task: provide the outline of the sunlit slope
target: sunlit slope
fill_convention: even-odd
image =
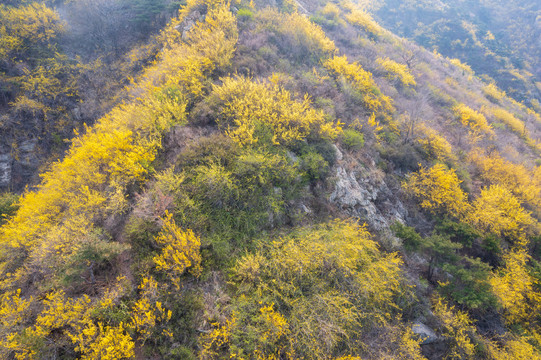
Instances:
[[[74,139],[66,156],[43,173],[40,186],[1,208],[16,207],[0,230],[0,354],[5,358],[28,359],[66,358],[263,359],[534,359],[540,357],[539,261],[541,169],[540,115],[476,76],[468,65],[425,50],[385,30],[365,11],[350,1],[294,2],[195,0],[189,1],[155,40],[160,42],[158,56],[127,89],[127,99]],[[419,335],[419,328],[433,330],[428,339]]]

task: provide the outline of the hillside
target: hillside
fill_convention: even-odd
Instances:
[[[534,0],[492,1],[465,1],[461,0],[443,1],[405,1],[384,0],[374,3],[377,17],[385,27],[397,34],[414,40],[419,44],[430,50],[435,49],[445,56],[456,58],[472,66],[475,72],[483,76],[487,82],[494,82],[516,100],[536,106],[538,111],[541,98],[541,4]]]
[[[372,19],[364,4],[351,1],[189,0],[185,4],[163,2],[160,9],[149,7],[152,2],[138,1],[139,7],[121,9],[142,13],[138,28],[119,27],[118,34],[101,33],[102,40],[68,41],[80,33],[69,6],[92,7],[83,0],[53,5],[15,2],[0,6],[1,19],[16,19],[37,7],[53,21],[44,21],[38,34],[55,34],[63,23],[65,40],[46,40],[40,55],[27,53],[40,47],[20,45],[37,37],[16,31],[19,21],[5,22],[3,39],[12,39],[12,53],[2,53],[2,83],[24,84],[2,94],[13,99],[2,103],[5,149],[13,139],[34,138],[41,154],[28,168],[27,189],[4,193],[0,199],[0,358],[11,359],[491,359],[541,359],[541,133],[541,116],[531,101],[519,102],[461,61],[424,48],[385,29]],[[65,69],[52,76],[42,74],[39,88],[25,87],[35,73],[52,70],[62,57],[74,67],[73,92],[66,90]],[[77,119],[75,109],[90,109]]]

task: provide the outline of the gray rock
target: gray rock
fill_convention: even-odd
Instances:
[[[312,212],[312,210],[304,204],[301,204],[300,207],[303,212],[307,214],[311,214]]]
[[[0,155],[0,188],[9,186],[10,182],[11,182],[12,170],[12,162],[13,160],[10,154],[4,154]]]
[[[292,152],[288,150],[286,153],[289,158],[294,162],[297,162],[298,161],[298,157]]]
[[[19,146],[19,150],[20,152],[31,153],[33,152],[37,143],[37,140],[24,140],[26,141],[22,141]]]
[[[344,168],[340,166],[336,168],[336,175],[337,180],[335,189],[331,194],[329,200],[335,203],[344,211],[365,221],[378,230],[388,227],[387,222],[381,215],[373,202],[377,197],[378,193],[378,189],[372,189],[364,183],[360,183],[352,172],[348,173]]]
[[[421,345],[430,344],[439,341],[440,339],[432,329],[426,325],[420,322],[417,322],[412,325],[412,332],[421,338]]]
[[[357,217],[369,224],[374,229],[392,235],[389,231],[390,224],[396,221],[404,222],[406,214],[406,209],[389,188],[381,176],[377,175],[377,170],[370,171],[359,164],[358,166],[348,172],[344,167],[338,165],[335,169],[335,187],[330,196],[329,201],[337,205],[342,211],[351,216]]]
[[[334,152],[335,150],[336,159],[339,161],[343,159],[343,155],[342,153],[335,144],[333,144]]]
[[[32,173],[38,167],[40,162],[37,156],[36,151],[36,147],[38,142],[37,139],[26,140],[21,142],[18,148],[19,154],[19,161],[21,165],[33,169],[29,172]]]

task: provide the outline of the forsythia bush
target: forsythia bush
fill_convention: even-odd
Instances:
[[[513,196],[510,191],[499,185],[493,185],[482,190],[480,196],[474,201],[473,211],[467,219],[480,229],[486,232],[491,232],[498,236],[502,236],[513,241],[518,241],[522,242],[526,241],[526,236],[531,234],[531,229],[536,223],[529,213],[522,208],[517,198]]]
[[[377,328],[389,335],[381,349],[381,359],[387,354],[401,353],[404,359],[421,359],[418,343],[407,334],[406,330],[393,327],[393,320],[400,316],[400,311],[395,302],[398,296],[407,300],[409,291],[403,280],[401,261],[395,254],[382,254],[364,227],[347,222],[337,221],[310,229],[304,229],[285,238],[261,245],[261,249],[253,254],[248,254],[238,261],[233,274],[234,285],[238,288],[237,295],[232,301],[230,319],[214,325],[214,329],[202,339],[202,359],[215,359],[229,357],[250,358],[254,353],[258,359],[326,359],[338,357],[344,351],[341,345],[346,340],[350,346],[347,350],[355,355],[363,352],[363,341],[372,329]],[[250,339],[242,335],[248,333],[254,334]]]
[[[126,333],[123,323],[115,327],[105,326],[100,322],[96,325],[92,324],[83,330],[82,335],[79,339],[79,344],[75,349],[84,354],[80,359],[87,360],[106,360],[131,359],[135,357],[134,350],[135,344],[130,335]]]
[[[395,80],[399,81],[402,85],[406,87],[411,86],[416,86],[415,78],[409,71],[407,66],[403,64],[398,63],[388,58],[378,58],[377,62],[387,73],[387,78],[390,80]]]
[[[52,40],[64,31],[64,26],[59,16],[55,11],[43,4],[34,2],[27,5],[18,7],[9,7],[0,3],[0,22],[2,25],[0,28],[0,59],[10,60],[25,53],[35,51],[49,46]]]
[[[337,49],[333,41],[328,38],[323,30],[317,25],[311,22],[307,17],[296,12],[289,14],[281,13],[273,9],[269,8],[257,13],[257,19],[261,26],[274,32],[281,35],[280,46],[287,47],[283,50],[289,51],[289,56],[293,55],[300,61],[305,61],[307,57],[311,57],[318,62],[321,57],[326,58],[336,53]]]
[[[350,12],[346,17],[346,19],[350,24],[358,26],[368,33],[374,36],[378,36],[382,34],[383,30],[378,23],[374,21],[371,15],[365,11],[357,8],[349,1],[344,4],[349,8]]]
[[[172,283],[178,288],[180,284],[180,276],[188,269],[195,276],[201,275],[201,256],[199,252],[200,244],[200,239],[190,230],[184,231],[177,226],[172,218],[172,214],[166,212],[163,222],[162,230],[155,240],[162,248],[161,253],[152,259],[156,265],[157,270],[166,272]]]
[[[371,73],[365,70],[357,63],[350,63],[346,56],[336,56],[327,60],[323,64],[325,68],[337,77],[344,77],[362,96],[365,107],[371,112],[387,116],[394,111],[392,100],[388,97],[382,94],[380,90],[373,80]]]
[[[483,93],[490,99],[495,102],[499,102],[501,100],[506,97],[506,93],[498,88],[494,83],[490,83],[483,88]]]
[[[511,324],[523,324],[533,326],[541,308],[541,294],[538,287],[538,282],[529,272],[527,265],[530,257],[526,251],[522,249],[516,249],[510,251],[504,256],[505,266],[490,279],[494,294],[497,296],[504,310],[504,315],[507,321]]]
[[[412,195],[420,201],[420,206],[425,209],[433,213],[438,214],[447,213],[454,217],[461,218],[469,211],[470,206],[467,200],[467,195],[460,187],[460,181],[453,169],[447,170],[445,166],[440,163],[428,169],[423,167],[417,172],[411,175],[409,179],[403,186],[406,192]]]
[[[495,360],[507,360],[511,359],[516,360],[537,360],[541,359],[541,356],[536,348],[527,341],[527,338],[521,337],[516,337],[512,336],[505,341],[503,347],[499,347],[494,344],[490,344],[488,347],[491,358]]]
[[[471,136],[477,137],[483,134],[494,134],[492,127],[488,123],[484,115],[474,110],[463,104],[459,104],[452,108],[455,115],[462,125],[469,128]]]
[[[449,62],[455,66],[459,68],[464,72],[468,74],[473,74],[473,71],[470,66],[464,63],[463,63],[458,59],[449,59]]]
[[[416,140],[420,144],[431,159],[436,159],[442,161],[451,160],[456,160],[456,156],[454,155],[452,146],[440,133],[433,129],[423,124],[416,125],[416,132],[421,136]]]
[[[491,184],[497,184],[502,186],[511,191],[517,198],[535,208],[541,209],[541,182],[535,180],[535,174],[527,169],[524,165],[516,164],[506,160],[497,154],[493,154],[489,156],[483,155],[479,150],[475,150],[470,154],[470,158],[480,169],[482,178]]]
[[[158,283],[151,277],[144,277],[141,282],[139,289],[141,292],[141,297],[133,306],[131,320],[129,327],[135,331],[138,335],[137,339],[144,344],[154,333],[158,332],[158,325],[163,325],[170,321],[172,316],[172,311],[165,308],[163,304],[158,299],[160,295],[158,288]],[[162,334],[170,335],[166,329],[162,329]]]
[[[223,85],[214,87],[214,93],[220,104],[221,117],[218,124],[226,129],[227,134],[242,146],[252,145],[259,142],[285,145],[289,145],[295,141],[302,140],[310,136],[333,140],[341,131],[340,124],[329,123],[323,111],[312,109],[310,99],[305,96],[302,101],[294,100],[289,92],[277,85],[263,83],[240,77],[223,79]]]
[[[472,322],[466,313],[454,309],[454,306],[449,306],[441,297],[437,296],[434,300],[433,310],[435,315],[441,321],[445,331],[444,336],[450,341],[452,345],[445,357],[447,359],[470,359],[474,357],[475,351],[475,346],[470,337],[476,332]]]
[[[487,116],[493,116],[496,120],[500,121],[506,125],[510,129],[518,135],[520,136],[527,137],[528,133],[524,122],[518,119],[512,114],[506,110],[502,108],[496,107],[489,108],[483,107],[482,110]]]

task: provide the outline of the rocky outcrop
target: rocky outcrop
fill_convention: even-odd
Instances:
[[[403,222],[407,214],[407,210],[396,195],[396,191],[392,191],[387,185],[384,180],[384,174],[376,168],[368,168],[359,163],[354,163],[352,167],[350,161],[348,165],[345,158],[342,162],[343,155],[338,151],[337,154],[338,164],[334,169],[334,175],[336,180],[334,189],[330,195],[329,201],[337,206],[345,213],[366,222],[369,226],[378,231],[387,231],[392,223],[396,221]]]
[[[424,324],[420,322],[417,322],[412,325],[412,332],[419,337],[421,341],[420,344],[423,345],[431,344],[437,342],[441,340],[431,328]]]
[[[205,16],[200,13],[199,11],[195,10],[186,16],[183,22],[179,25],[175,27],[175,30],[179,31],[182,35],[182,39],[187,39],[188,33],[197,23],[203,21],[205,17]]]
[[[9,154],[0,154],[0,188],[5,188],[9,186],[11,181],[12,173],[12,165],[13,159],[11,155]]]
[[[16,191],[23,189],[25,185],[31,182],[31,180],[37,177],[37,171],[41,163],[37,149],[38,139],[28,139],[20,142],[15,148],[11,148],[0,154],[0,190],[8,188],[11,190]]]

